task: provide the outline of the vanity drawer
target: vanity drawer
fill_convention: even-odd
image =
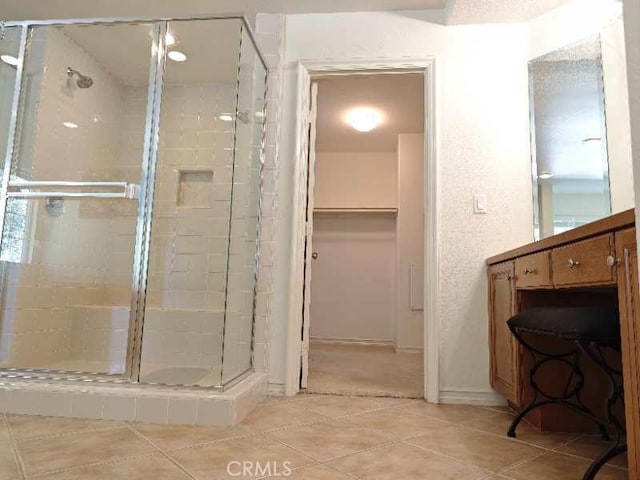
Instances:
[[[554,249],[552,253],[552,269],[553,283],[557,286],[604,284],[615,284],[615,269],[608,262],[609,257],[613,255],[614,241],[613,234],[608,234]]]
[[[516,288],[539,287],[552,287],[550,261],[550,253],[546,251],[517,258],[515,262],[515,280]]]

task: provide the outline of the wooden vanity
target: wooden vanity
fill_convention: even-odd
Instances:
[[[629,210],[569,231],[541,240],[487,259],[488,264],[490,368],[491,384],[516,409],[527,403],[531,394],[528,384],[528,368],[530,362],[512,336],[505,321],[520,311],[536,306],[583,305],[618,304],[620,313],[625,400],[629,469],[630,479],[640,478],[640,299],[634,210]],[[540,429],[562,431],[585,428],[578,419],[554,406],[549,406],[532,413],[529,420]],[[593,389],[589,394],[594,402],[606,395],[605,383],[598,383],[597,372],[593,368]],[[554,375],[548,375],[549,386],[553,387]]]

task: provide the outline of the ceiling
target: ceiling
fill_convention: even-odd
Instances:
[[[316,150],[323,152],[392,152],[397,150],[398,133],[420,133],[424,132],[423,93],[423,77],[419,74],[386,74],[370,75],[357,75],[327,77],[318,80],[318,109]],[[353,108],[363,106],[375,108],[382,113],[384,120],[380,126],[369,132],[358,132],[345,122],[346,112]]]
[[[339,12],[444,9],[448,0],[234,0],[65,0],[0,0],[1,19],[10,20],[60,18],[108,17],[121,16],[177,16],[200,15],[235,12],[244,12],[248,14],[260,12],[271,13],[275,12],[292,13],[328,13]]]
[[[551,52],[543,56],[533,60],[532,62],[544,61],[547,62],[570,61],[588,60],[595,60],[600,59],[602,55],[599,33],[575,43]]]
[[[171,0],[0,0],[0,9],[2,20],[109,17],[161,17],[217,14],[228,13],[243,13],[249,15],[260,12],[297,14],[312,13],[328,13],[372,11],[428,10],[446,11],[449,16],[447,23],[452,24],[494,23],[527,21],[571,0],[308,0],[183,0],[179,2]]]
[[[447,24],[455,24],[503,23],[528,21],[551,10],[571,1],[572,0],[451,0],[449,14]]]

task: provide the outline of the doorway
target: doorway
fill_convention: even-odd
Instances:
[[[300,387],[314,393],[390,396],[423,398],[424,394],[423,349],[424,327],[424,249],[425,241],[424,74],[416,71],[356,72],[318,76],[312,79],[309,139],[305,256],[303,299],[303,355]]]

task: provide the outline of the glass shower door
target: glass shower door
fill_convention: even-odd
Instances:
[[[231,215],[227,269],[227,280],[222,385],[228,384],[252,368],[253,352],[253,331],[255,311],[260,210],[266,82],[267,73],[247,30],[242,28],[240,62],[238,73],[238,92],[231,194]]]
[[[0,262],[2,269],[2,290],[0,324],[0,368],[112,374],[124,374],[129,366],[133,327],[131,310],[134,269],[144,267],[134,260],[138,232],[143,159],[148,148],[147,115],[149,71],[155,27],[151,24],[98,24],[92,25],[38,26],[30,29],[24,57],[16,130],[6,165],[0,207],[2,223]]]
[[[242,19],[234,19],[168,21],[168,33],[173,40],[167,49],[160,114],[157,176],[150,243],[150,256],[140,374],[140,381],[144,383],[214,387],[220,387],[225,331],[225,301],[231,215],[231,198],[237,101],[237,80]],[[224,48],[206,48],[204,41],[208,45],[224,45]]]

